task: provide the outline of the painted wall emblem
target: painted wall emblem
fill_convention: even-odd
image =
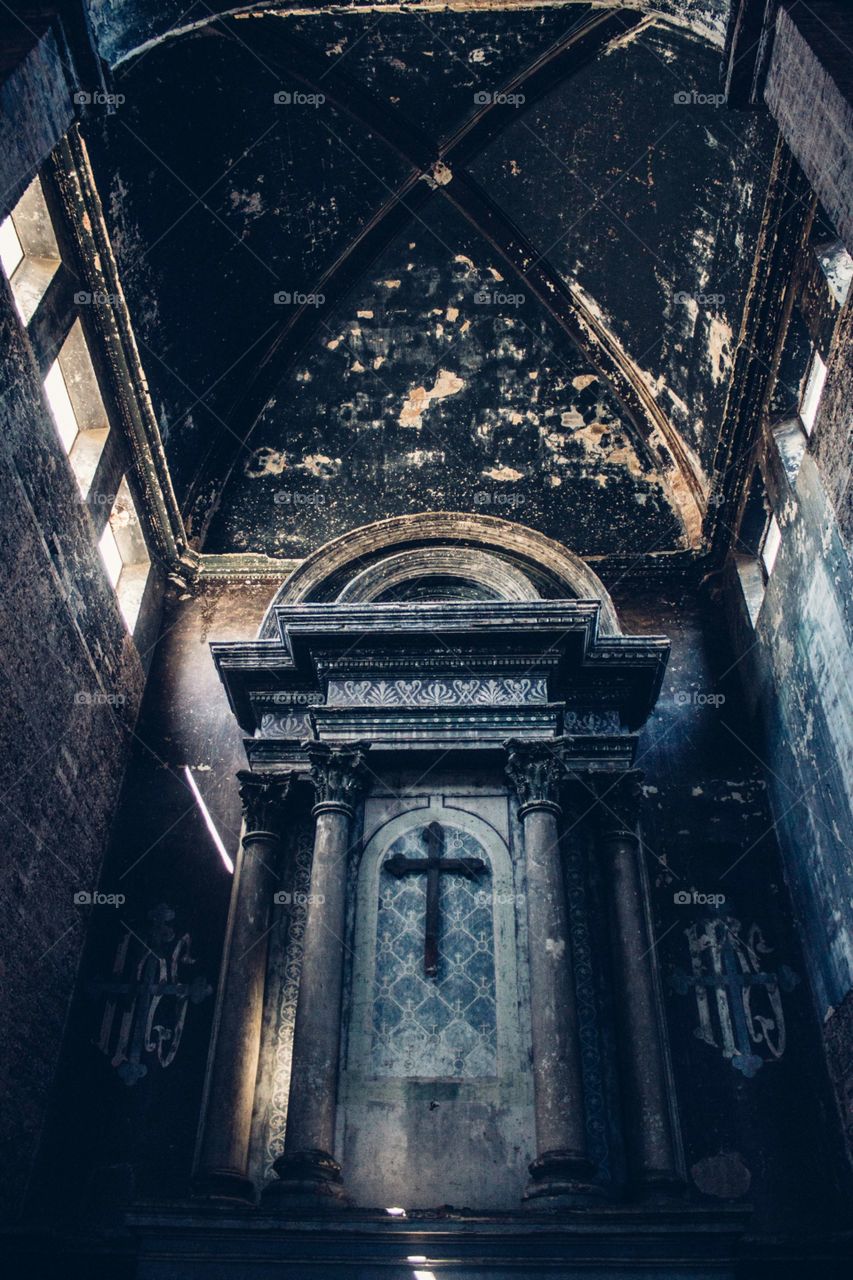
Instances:
[[[697,1038],[718,1049],[734,1068],[749,1078],[755,1076],[765,1062],[781,1058],[786,1048],[786,1027],[781,994],[797,985],[799,977],[784,964],[775,971],[768,971],[765,958],[775,950],[768,945],[758,924],[753,923],[746,932],[737,918],[719,916],[693,925],[684,931],[688,941],[691,968],[689,973],[678,969],[671,975],[671,985],[680,995],[694,990],[700,1024],[693,1031]]]
[[[128,928],[116,947],[110,979],[90,982],[87,989],[92,997],[103,1001],[103,1010],[96,1045],[108,1058],[125,1084],[131,1086],[148,1074],[147,1058],[151,1058],[164,1068],[170,1066],[178,1052],[190,1004],[198,1004],[212,994],[212,987],[203,976],[195,974],[190,935],[186,932],[175,941],[174,910],[162,903],[148,914],[149,925],[144,939]]]

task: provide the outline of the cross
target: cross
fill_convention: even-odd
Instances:
[[[424,961],[424,971],[427,977],[436,977],[438,965],[439,901],[440,874],[445,873],[458,873],[472,880],[487,872],[488,868],[484,860],[474,857],[444,858],[445,834],[441,824],[434,822],[426,828],[427,846],[427,858],[409,858],[399,852],[384,863],[384,868],[397,878],[412,874],[427,874]]]

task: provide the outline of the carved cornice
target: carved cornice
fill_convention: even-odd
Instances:
[[[274,776],[243,770],[238,773],[239,791],[243,807],[246,830],[245,839],[261,832],[280,839],[281,823],[288,798],[296,779],[295,775],[288,773]]]
[[[323,742],[309,741],[304,748],[310,762],[310,776],[314,786],[316,805],[334,805],[351,811],[364,788],[366,777],[366,754],[370,745],[367,741],[334,748]]]
[[[526,602],[435,603],[414,605],[298,604],[273,608],[280,636],[252,642],[216,642],[210,648],[240,725],[253,735],[260,727],[261,706],[275,696],[315,707],[329,696],[329,711],[350,710],[339,705],[341,688],[350,681],[354,690],[366,688],[365,682],[381,683],[422,681],[436,689],[487,680],[503,682],[507,689],[528,678],[541,690],[543,680],[552,703],[566,703],[568,709],[609,714],[622,730],[640,728],[657,698],[670,644],[662,637],[599,636],[600,603],[587,600],[542,600]],[[351,732],[347,740],[373,737],[369,732]],[[524,736],[509,727],[503,738]]]
[[[523,810],[535,807],[559,808],[561,790],[566,778],[566,769],[562,756],[562,740],[556,739],[548,743],[510,738],[504,745],[507,752],[506,774]]]

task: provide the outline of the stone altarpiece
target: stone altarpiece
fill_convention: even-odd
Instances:
[[[638,833],[640,786],[634,763],[637,735],[657,697],[669,647],[665,640],[599,633],[601,606],[596,600],[277,605],[272,612],[276,633],[254,642],[212,646],[234,713],[246,731],[249,768],[240,777],[245,820],[196,1165],[196,1191],[215,1200],[254,1203],[283,1216],[401,1207],[411,1212],[449,1205],[483,1212],[546,1211],[676,1194],[681,1178],[677,1125],[651,946]],[[590,871],[602,892],[589,897]]]

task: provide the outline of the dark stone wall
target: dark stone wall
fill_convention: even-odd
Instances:
[[[55,31],[45,29],[46,23],[32,15],[26,24],[6,22],[2,42],[3,65],[0,88],[0,207],[4,218],[21,196],[32,175],[41,165],[73,120],[74,114],[64,73],[63,53]]]
[[[61,31],[33,8],[26,22],[4,15],[0,99],[0,216],[5,217],[39,170],[45,192],[63,260],[25,333],[4,273],[0,273],[0,700],[0,828],[5,863],[0,896],[2,1036],[0,1040],[0,1218],[14,1221],[22,1206],[41,1139],[87,929],[102,907],[76,901],[76,895],[113,891],[101,883],[101,867],[159,622],[162,573],[156,564],[151,568],[134,640],[128,634],[96,545],[130,461],[117,410],[108,392],[110,372],[91,313],[81,316],[111,430],[86,503],[81,496],[43,395],[42,381],[77,316],[72,296],[81,285],[80,264],[53,175],[51,154],[74,119],[74,74]]]
[[[765,769],[769,796],[805,957],[816,1014],[823,1024],[829,1062],[842,1121],[849,1138],[853,1048],[849,1012],[853,979],[853,878],[850,855],[853,844],[853,780],[850,652],[853,639],[853,576],[841,529],[822,480],[819,462],[808,452],[800,467],[794,491],[781,508],[782,542],[755,627],[750,623],[739,580],[732,578],[730,607],[738,655],[735,669],[741,679],[745,702],[754,707],[756,734],[752,750]],[[839,424],[846,428],[846,408]]]
[[[0,407],[0,682],[3,712],[0,721],[0,820],[5,866],[0,901],[0,929],[3,939],[1,1108],[2,1112],[2,1213],[13,1217],[20,1206],[40,1135],[86,929],[95,909],[75,904],[75,893],[95,890],[144,682],[144,659],[128,634],[100,560],[92,517],[83,502],[42,396],[39,372],[3,276],[0,282],[0,348],[4,353]]]
[[[254,637],[274,586],[247,581],[225,585],[210,584],[197,597],[172,593],[165,606],[162,633],[152,659],[149,683],[133,739],[131,760],[117,815],[103,882],[127,899],[119,911],[103,911],[93,923],[68,1036],[52,1122],[41,1158],[35,1205],[43,1195],[64,1218],[98,1211],[113,1198],[181,1196],[187,1191],[232,879],[215,847],[185,778],[188,765],[232,859],[239,848],[241,807],[234,774],[245,765],[241,731],[233,718],[209,652],[208,640]],[[181,967],[181,980],[200,982],[196,1000],[189,1005],[178,1052],[168,1067],[161,1066],[155,1053],[143,1051],[138,1062],[146,1071],[139,1079],[117,1068],[133,1053],[117,1054],[118,1026],[105,1053],[98,1045],[106,998],[98,984],[110,981],[118,945],[130,935],[130,965],[145,958],[145,943],[171,954],[174,944],[161,947],[151,934],[161,905],[174,913],[166,922],[177,940],[189,933],[192,962]],[[69,1145],[86,1156],[69,1198],[63,1153]],[[172,1027],[176,1007],[166,1000],[157,1019]],[[91,1131],[93,1109],[100,1117],[96,1134]]]
[[[818,0],[813,5],[781,4],[777,15],[772,54],[765,94],[767,104],[791,149],[849,249],[853,243],[853,194],[849,176],[853,161],[853,74],[849,53],[853,32],[853,18],[848,5],[830,0]]]
[[[729,608],[745,695],[756,710],[758,756],[765,764],[769,793],[803,944],[818,1018],[822,1020],[830,1071],[851,1160],[851,1097],[853,1093],[853,1038],[850,1015],[853,986],[853,884],[850,851],[853,846],[853,706],[849,661],[853,636],[851,549],[853,494],[850,465],[853,313],[849,300],[841,314],[816,295],[826,288],[812,262],[803,264],[799,297],[805,321],[794,311],[793,325],[804,324],[829,370],[812,438],[796,477],[786,480],[771,437],[764,444],[765,471],[772,477],[771,500],[782,530],[781,548],[754,630],[736,574],[732,576]],[[821,0],[813,5],[780,5],[765,98],[780,130],[822,203],[817,215],[841,237],[849,251],[853,243],[849,173],[853,148],[853,85],[850,68],[851,13],[848,6]],[[794,386],[794,405],[802,388]]]

